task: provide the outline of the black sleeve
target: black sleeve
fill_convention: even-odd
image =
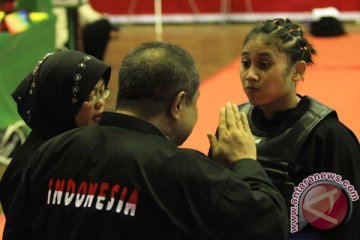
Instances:
[[[343,180],[348,180],[354,187],[358,194],[360,190],[360,153],[359,142],[350,129],[349,129],[335,118],[328,118],[316,127],[304,144],[299,161],[302,170],[297,180],[300,181],[311,174],[325,172],[330,172],[335,173],[341,176]],[[329,231],[325,239],[355,239],[354,236],[358,236],[360,220],[360,200],[352,202],[353,206],[351,218],[347,223],[333,231]]]
[[[8,212],[6,216],[6,221],[3,234],[3,240],[18,240],[26,239],[30,240],[34,239],[32,235],[31,224],[32,224],[31,215],[32,209],[29,200],[30,193],[32,192],[31,183],[31,177],[33,170],[39,163],[40,159],[39,157],[42,153],[42,149],[45,148],[46,144],[41,145],[42,139],[39,139],[40,143],[36,143],[37,150],[34,149],[31,156],[28,160],[26,166],[23,167],[21,174],[18,175],[17,184],[17,188],[13,192],[12,199]]]
[[[3,236],[3,240],[16,240],[27,239],[32,240],[31,229],[31,224],[28,208],[29,206],[26,205],[26,198],[25,187],[28,181],[26,167],[24,173],[20,178],[18,186],[12,198],[12,202],[8,210],[8,214],[6,216],[6,220],[4,228]]]
[[[276,189],[267,175],[260,163],[251,159],[243,159],[234,164],[231,170],[225,168],[205,157],[199,158],[193,155],[192,157],[182,157],[181,165],[177,166],[176,171],[172,174],[182,179],[187,179],[180,186],[185,195],[187,200],[183,207],[183,211],[188,211],[194,220],[193,225],[197,226],[198,236],[209,236],[209,239],[286,239],[289,230],[288,225],[288,220],[285,202],[282,196]],[[188,167],[182,167],[184,163]],[[184,159],[190,159],[188,162]]]
[[[17,188],[19,184],[21,177],[22,173],[29,162],[32,155],[37,149],[44,141],[42,138],[37,137],[31,132],[24,144],[16,151],[10,163],[7,167],[1,179],[0,184],[0,199],[5,216],[6,216],[11,204]]]

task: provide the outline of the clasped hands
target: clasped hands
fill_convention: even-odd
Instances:
[[[216,136],[212,133],[207,134],[212,152],[214,160],[223,165],[227,167],[231,167],[233,163],[243,159],[251,159],[256,160],[256,148],[253,136],[250,129],[246,115],[242,112],[239,112],[238,107],[234,104],[227,103],[225,107],[221,108],[218,126],[218,136]]]

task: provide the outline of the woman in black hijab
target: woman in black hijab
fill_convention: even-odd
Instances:
[[[79,51],[66,50],[53,53],[47,54],[38,64],[35,68],[19,85],[12,95],[17,104],[19,114],[31,129],[31,131],[26,141],[15,153],[0,182],[0,199],[5,216],[9,208],[11,201],[21,177],[23,171],[32,155],[43,142],[59,134],[74,128],[97,123],[104,108],[104,101],[109,93],[107,86],[110,78],[111,68],[96,58]]]

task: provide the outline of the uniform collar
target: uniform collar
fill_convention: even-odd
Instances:
[[[156,127],[148,122],[138,118],[132,116],[114,112],[103,112],[102,115],[99,125],[108,126],[114,126],[122,128],[133,131],[141,132],[147,134],[152,134],[160,136],[166,138],[164,134]]]
[[[301,99],[297,106],[293,108],[280,111],[275,113],[272,119],[266,119],[264,114],[262,110],[258,107],[254,107],[252,115],[252,121],[258,129],[268,131],[275,131],[281,129],[286,128],[292,125],[296,121],[305,113],[309,106],[310,102],[309,98],[306,96],[302,96],[298,95]]]

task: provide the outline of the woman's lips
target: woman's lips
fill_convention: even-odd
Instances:
[[[99,121],[101,116],[101,113],[99,113],[95,115],[91,118],[94,120]]]
[[[251,94],[253,94],[259,91],[259,88],[253,87],[246,87],[245,89],[246,93]]]

